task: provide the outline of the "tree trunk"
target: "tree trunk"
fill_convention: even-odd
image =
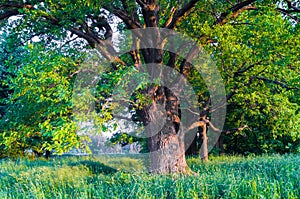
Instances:
[[[35,150],[33,150],[33,152],[35,156],[40,158],[41,157],[43,156],[43,152],[39,152]]]
[[[205,125],[201,128],[203,128],[202,133],[202,140],[203,144],[202,142],[201,153],[201,157],[202,161],[206,162],[207,160],[208,162],[208,145],[207,130],[206,125]]]
[[[224,136],[221,134],[218,141],[218,145],[220,152],[219,150],[219,155],[223,155],[225,153],[224,146]]]
[[[176,134],[171,134],[163,132],[159,132],[158,134],[149,138],[148,141],[150,153],[150,173],[158,173],[160,174],[165,173],[188,173],[188,168],[185,157],[185,148],[181,138]],[[171,129],[174,127],[172,123],[168,122],[165,127]]]
[[[48,150],[46,150],[45,153],[45,158],[48,159],[50,158],[51,152]]]
[[[143,117],[144,123],[148,139],[148,145],[150,153],[150,165],[149,169],[151,173],[161,174],[166,173],[186,173],[189,171],[185,156],[184,134],[179,130],[180,120],[180,116],[178,106],[178,100],[174,94],[167,88],[160,86],[159,87],[151,88],[149,89],[153,95],[152,96],[152,102],[151,107],[145,107]]]
[[[191,142],[188,140],[185,141],[185,143],[191,143],[188,147],[188,149],[187,149],[185,154],[188,155],[195,155],[199,154],[199,150],[197,148],[197,143],[198,137],[196,133],[193,137],[191,136],[187,136],[187,139],[189,139],[193,138],[192,142]]]

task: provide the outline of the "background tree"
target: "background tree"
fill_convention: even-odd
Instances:
[[[222,25],[212,26],[209,22],[214,23],[214,19],[203,21],[191,16],[190,20],[196,25],[192,27],[183,23],[182,28],[186,30],[192,37],[197,37],[196,32],[207,36],[210,40],[210,45],[205,44],[205,49],[213,55],[223,75],[227,91],[227,122],[220,138],[220,150],[224,152],[223,140],[225,136],[225,143],[227,147],[227,152],[250,153],[280,152],[295,151],[299,150],[299,118],[299,102],[295,101],[295,96],[298,96],[299,90],[299,63],[297,53],[299,46],[298,25],[290,20],[285,20],[275,7],[266,6],[257,4],[256,6],[245,7],[250,11],[242,13],[237,13],[233,16],[234,20],[222,23]],[[216,8],[219,4],[208,5],[199,7],[198,13],[204,13],[204,8],[211,6]]]
[[[3,102],[6,106],[3,117],[1,119],[1,142],[2,146],[5,150],[2,155],[4,156],[15,157],[25,155],[26,150],[33,150],[39,157],[45,152],[48,158],[53,148],[58,154],[68,150],[75,146],[81,147],[80,137],[76,133],[76,126],[72,119],[72,109],[71,100],[72,86],[74,77],[72,75],[76,70],[78,66],[75,60],[79,60],[78,54],[71,50],[63,53],[59,50],[50,49],[46,50],[43,46],[38,44],[34,45],[29,43],[28,45],[18,47],[19,51],[15,51],[9,56],[4,65],[10,73],[5,75],[5,80],[1,83],[9,90],[13,92],[3,98]]]

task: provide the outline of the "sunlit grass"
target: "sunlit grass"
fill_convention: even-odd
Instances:
[[[46,198],[138,198],[249,198],[292,198],[296,199],[300,198],[300,155],[275,155],[271,156],[246,157],[230,156],[215,157],[209,162],[203,163],[197,158],[188,158],[188,162],[192,170],[198,173],[198,176],[190,176],[150,175],[144,172],[145,168],[141,161],[132,157],[72,157],[54,158],[50,160],[38,160],[34,161],[24,159],[15,161],[7,160],[0,161],[0,199],[10,198],[14,199],[19,198],[35,198],[39,199]]]

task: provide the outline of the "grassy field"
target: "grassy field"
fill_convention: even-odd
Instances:
[[[35,198],[40,199],[47,198],[77,198],[187,198],[247,198],[251,199],[260,198],[292,198],[296,199],[300,198],[300,155],[273,155],[271,156],[247,157],[230,157],[226,156],[213,158],[209,163],[203,163],[197,158],[188,158],[188,162],[192,170],[198,173],[198,176],[180,176],[182,175],[173,176],[167,175],[161,176],[138,172],[144,170],[142,162],[134,158],[122,157],[107,158],[103,157],[68,157],[54,158],[48,161],[44,160],[33,161],[24,159],[15,161],[0,160],[0,199],[10,198],[14,199],[21,198]],[[122,167],[131,169],[128,171],[122,170]]]

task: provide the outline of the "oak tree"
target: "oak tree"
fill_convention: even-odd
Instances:
[[[252,110],[256,110],[256,117],[262,117],[257,112],[276,112],[276,108],[264,110],[261,101],[274,105],[280,101],[278,96],[269,102],[263,92],[256,95],[256,90],[251,88],[263,85],[260,89],[266,89],[270,96],[277,93],[283,88],[285,93],[290,94],[284,99],[289,107],[298,106],[297,96],[299,92],[293,92],[299,88],[295,78],[282,81],[285,76],[267,76],[279,71],[278,67],[289,67],[291,72],[297,74],[299,70],[299,63],[292,55],[297,48],[293,47],[290,51],[280,49],[280,46],[288,46],[289,42],[296,41],[289,33],[293,31],[298,32],[298,5],[288,0],[278,1],[259,1],[255,0],[233,1],[200,1],[196,0],[176,1],[138,0],[134,1],[118,0],[102,2],[90,0],[86,1],[58,0],[39,0],[17,1],[2,0],[0,6],[0,19],[4,24],[11,16],[18,16],[13,28],[52,41],[58,38],[70,39],[75,35],[86,42],[89,48],[95,48],[99,50],[102,56],[112,61],[111,68],[108,74],[118,74],[133,66],[137,71],[142,70],[141,64],[154,64],[159,67],[167,65],[183,75],[192,84],[199,99],[198,104],[200,112],[196,114],[199,120],[195,123],[191,124],[191,128],[201,127],[204,146],[208,146],[206,132],[207,127],[219,133],[231,133],[240,131],[248,128],[248,124],[242,121],[252,116]],[[218,108],[211,105],[211,100],[204,85],[203,80],[195,78],[196,72],[189,61],[198,54],[194,48],[188,49],[188,58],[182,59],[176,53],[168,52],[155,48],[139,48],[139,42],[132,42],[133,50],[126,56],[117,56],[112,38],[114,32],[113,27],[117,22],[119,31],[150,28],[163,28],[180,31],[192,37],[209,52],[216,61],[225,81],[227,93],[227,97],[222,106],[228,102],[234,108],[227,122],[227,130],[217,129],[208,117]],[[151,158],[151,173],[189,172],[185,157],[184,135],[179,134],[181,119],[181,108],[178,97],[168,88],[155,84],[148,84],[136,91],[133,97],[133,101],[139,104],[132,103],[135,121],[145,126],[150,123],[155,122],[155,115],[158,110],[152,107],[163,106],[168,120],[158,133],[148,132],[147,140]],[[159,30],[145,40],[157,46],[163,45],[160,39],[164,37]],[[99,100],[100,107],[111,97],[105,94],[105,99]],[[207,159],[207,147],[204,147],[203,159]],[[280,36],[274,35],[269,31],[277,31]],[[268,35],[263,34],[264,28],[271,28],[265,31]],[[280,33],[285,29],[290,32]],[[135,36],[139,37],[139,30]],[[163,153],[154,153],[161,150]],[[146,96],[145,101],[141,96]],[[108,76],[107,81],[112,78]],[[243,109],[247,110],[245,115]]]

